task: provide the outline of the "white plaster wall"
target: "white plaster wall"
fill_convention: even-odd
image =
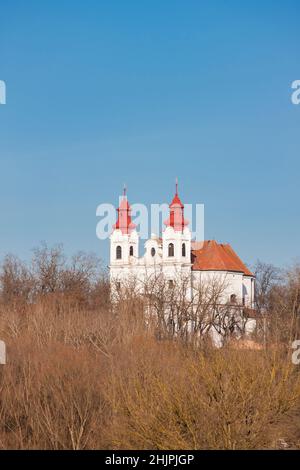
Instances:
[[[161,264],[162,260],[162,245],[160,240],[153,233],[151,237],[151,238],[145,242],[145,246],[144,244],[145,250],[144,259],[145,265]],[[153,247],[155,250],[155,256],[152,256],[151,251]]]
[[[254,278],[249,276],[244,276],[243,281],[243,290],[245,298],[245,305],[251,308],[254,308],[254,298],[255,282]]]
[[[138,259],[139,251],[139,237],[135,229],[129,234],[123,234],[121,230],[115,229],[110,237],[110,265],[121,266],[128,264],[132,264],[133,261],[128,258],[130,258],[129,254],[130,246],[134,247],[133,248],[133,258]],[[122,258],[118,260],[116,257],[116,250],[117,246],[121,246],[122,250]]]
[[[112,282],[116,281],[127,284],[135,280],[136,286],[143,285],[149,277],[158,276],[161,272],[167,280],[171,280],[178,282],[180,278],[190,279],[190,288],[187,295],[191,298],[192,286],[198,283],[208,283],[215,281],[222,283],[224,290],[220,299],[224,303],[229,302],[232,294],[236,296],[237,303],[242,304],[244,296],[247,306],[254,308],[254,282],[252,276],[244,276],[243,273],[223,271],[192,271],[192,267],[190,258],[191,248],[191,231],[186,226],[183,232],[175,232],[172,227],[168,227],[163,232],[162,241],[156,235],[152,234],[150,239],[145,242],[145,254],[141,257],[138,256],[139,250],[139,237],[135,229],[130,235],[122,234],[121,230],[114,230],[110,238],[111,245],[110,262],[110,278]],[[168,247],[169,243],[174,243],[175,252],[173,257],[168,257]],[[122,248],[122,260],[116,260],[116,248],[119,244]],[[186,257],[182,257],[182,243],[186,243]],[[129,246],[133,246],[134,256],[129,256]],[[151,256],[151,248],[155,248],[155,256]]]
[[[237,302],[240,303],[242,302],[243,284],[243,275],[242,273],[222,271],[193,271],[193,283],[195,286],[200,282],[204,284],[206,283],[219,282],[223,287],[222,297],[222,301],[225,303],[229,301],[232,294],[236,295]]]
[[[171,227],[167,226],[162,235],[163,247],[163,261],[171,263],[173,262],[190,263],[191,243],[191,232],[186,226],[183,231],[184,232],[176,231]],[[170,243],[174,243],[174,257],[169,258],[168,253],[168,248]],[[182,255],[182,244],[185,243],[186,247],[186,255],[184,258]]]

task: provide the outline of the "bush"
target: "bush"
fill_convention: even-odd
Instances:
[[[5,258],[1,277],[0,338],[7,343],[8,364],[0,367],[0,449],[257,449],[280,448],[283,444],[293,448],[300,448],[300,377],[298,368],[292,364],[286,335],[274,343],[276,321],[271,329],[264,349],[252,350],[233,349],[230,344],[218,351],[205,341],[201,347],[178,338],[158,335],[156,327],[146,323],[143,314],[143,300],[128,294],[115,305],[110,305],[108,284],[104,275],[96,276],[92,259],[81,255],[75,264],[67,265],[61,261],[58,268],[53,268],[53,255],[47,251],[42,257],[44,268],[31,270],[14,258]],[[282,314],[298,307],[297,276],[293,275],[281,289],[286,293],[275,306]],[[57,281],[46,284],[44,274],[50,271]],[[65,277],[67,268],[74,274],[73,281]],[[268,305],[274,303],[275,295],[274,288],[269,298]]]

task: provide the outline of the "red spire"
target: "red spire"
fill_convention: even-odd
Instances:
[[[176,186],[175,195],[170,205],[169,204],[170,211],[170,215],[168,220],[164,222],[166,226],[170,226],[174,228],[175,231],[180,231],[182,232],[185,226],[188,225],[188,221],[184,218],[184,206],[179,197],[178,192],[178,180],[176,177]]]
[[[118,215],[117,216],[117,221],[115,225],[114,224],[114,229],[119,229],[121,230],[123,234],[128,234],[137,226],[132,222],[131,217],[131,211],[130,206],[128,202],[126,192],[127,194],[127,189],[125,185],[124,184],[123,192],[123,196],[120,202],[120,206],[117,210]]]

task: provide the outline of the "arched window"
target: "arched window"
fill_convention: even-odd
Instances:
[[[231,294],[230,299],[230,303],[234,304],[238,301],[237,300],[236,294]]]
[[[116,259],[121,259],[122,257],[122,250],[121,246],[117,246],[116,249]]]
[[[168,255],[169,257],[173,257],[174,255],[174,244],[172,243],[171,242],[168,246]]]
[[[182,245],[182,257],[186,257],[186,246],[184,242]]]
[[[133,246],[130,246],[129,255],[132,256],[133,256]]]
[[[156,253],[156,251],[154,247],[152,247],[151,250],[151,256],[154,257]]]

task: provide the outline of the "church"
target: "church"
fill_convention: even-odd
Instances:
[[[130,207],[125,190],[117,212],[117,220],[110,237],[110,280],[120,288],[131,278],[136,280],[137,284],[161,273],[170,286],[178,283],[178,279],[188,279],[189,285],[186,295],[192,298],[195,284],[206,283],[217,280],[224,286],[222,293],[222,302],[233,304],[246,308],[250,311],[254,309],[254,298],[255,276],[247,267],[229,244],[218,243],[214,240],[206,240],[201,242],[193,241],[189,227],[184,215],[184,206],[178,194],[178,186],[177,182],[175,194],[169,206],[169,218],[164,222],[165,226],[160,238],[159,234],[154,234],[145,242],[143,255],[139,257],[139,235],[132,220]]]

